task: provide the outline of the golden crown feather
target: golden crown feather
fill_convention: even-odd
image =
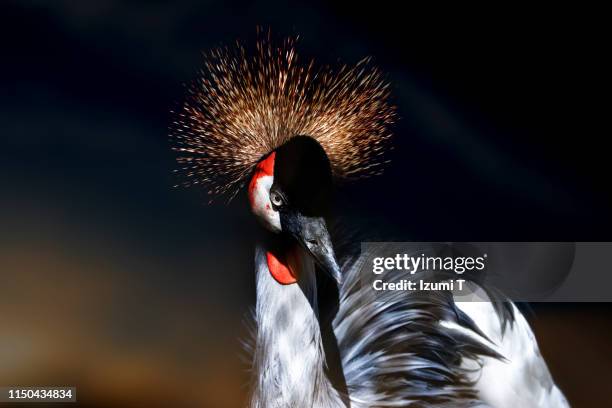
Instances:
[[[204,185],[213,197],[228,194],[230,200],[244,184],[247,177],[260,159],[295,136],[308,135],[319,142],[329,157],[334,177],[338,179],[352,179],[379,174],[385,162],[383,155],[391,135],[390,127],[395,118],[395,107],[389,103],[389,86],[377,68],[371,66],[369,59],[364,59],[351,67],[344,65],[335,69],[326,65],[316,70],[313,60],[300,65],[295,48],[296,39],[286,38],[278,47],[274,46],[269,36],[264,39],[258,39],[254,56],[249,56],[242,45],[215,49],[205,55],[200,78],[189,86],[187,95],[170,128],[170,134],[181,172],[185,177],[184,186]]]

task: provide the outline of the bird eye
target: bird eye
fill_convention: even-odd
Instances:
[[[272,190],[270,193],[270,199],[272,203],[275,207],[280,207],[284,204],[284,200],[281,194],[276,191]]]

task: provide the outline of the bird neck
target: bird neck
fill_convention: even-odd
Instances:
[[[316,279],[313,261],[299,247],[294,249],[297,254],[296,258],[297,283],[284,285],[275,280],[269,269],[265,253],[270,249],[263,245],[259,245],[256,250],[256,288],[257,292],[256,319],[258,327],[254,360],[255,386],[251,407],[263,408],[276,407],[344,407],[340,398],[325,374],[325,356],[318,317],[317,302]]]

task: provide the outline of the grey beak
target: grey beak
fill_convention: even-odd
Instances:
[[[342,276],[341,271],[337,263],[329,234],[323,217],[310,217],[294,212],[293,214],[283,217],[283,229],[290,233],[312,256],[318,265],[326,272],[340,285],[342,281]]]

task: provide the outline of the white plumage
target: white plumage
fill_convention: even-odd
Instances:
[[[487,357],[482,358],[482,368],[475,371],[472,378],[482,400],[492,407],[501,408],[532,407],[536,408],[555,407],[563,408],[569,405],[563,394],[556,385],[539,350],[537,341],[527,321],[517,308],[512,305],[515,318],[512,325],[503,330],[501,320],[490,302],[456,302],[457,307],[468,315],[489,339],[484,339],[476,334],[451,322],[441,322],[444,326],[452,330],[459,330],[474,337],[491,347],[502,356],[503,360]],[[475,362],[467,360],[463,363],[465,367],[477,368]],[[481,292],[479,296],[486,300],[486,294]]]

